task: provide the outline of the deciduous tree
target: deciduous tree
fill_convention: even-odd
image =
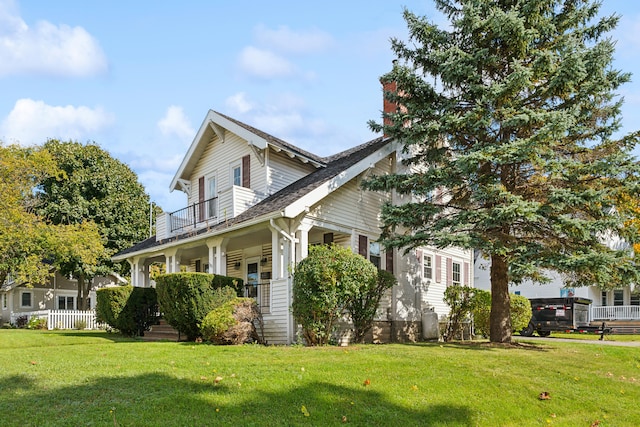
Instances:
[[[603,241],[608,235],[624,237],[632,244],[637,237],[628,231],[626,211],[611,209],[621,194],[638,197],[638,167],[630,153],[638,142],[639,132],[619,136],[621,99],[616,94],[631,75],[612,68],[614,42],[605,35],[619,22],[616,16],[599,17],[599,3],[588,0],[435,0],[436,6],[449,19],[450,27],[442,28],[406,10],[404,14],[410,34],[409,42],[392,39],[392,49],[400,61],[382,81],[397,83],[397,91],[385,93],[388,100],[401,106],[385,116],[384,124],[371,123],[372,128],[398,140],[404,146],[408,171],[370,179],[366,188],[411,196],[409,203],[384,206],[384,243],[389,247],[450,246],[478,249],[491,260],[491,287],[492,297],[490,339],[494,342],[510,342],[509,283],[529,279],[546,282],[545,271],[554,270],[564,273],[568,286],[597,285],[607,288],[638,280],[638,271],[630,253],[609,248]]]

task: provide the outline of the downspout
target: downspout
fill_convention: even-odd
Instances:
[[[275,223],[274,219],[270,219],[270,226],[277,231],[290,242],[290,259],[291,257],[295,258],[295,238],[291,236],[283,230],[277,225]],[[287,335],[288,339],[292,344],[293,340],[293,315],[289,313],[289,320],[287,323]],[[292,290],[288,289],[287,295],[288,301],[287,305],[290,312],[292,302],[291,298]],[[287,281],[290,286],[291,282],[291,278]],[[282,269],[286,268],[283,264]]]

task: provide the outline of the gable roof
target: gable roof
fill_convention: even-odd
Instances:
[[[240,228],[246,223],[253,223],[254,220],[274,218],[283,216],[292,217],[301,213],[307,208],[321,200],[325,196],[390,154],[397,148],[394,141],[388,138],[379,137],[370,141],[339,153],[322,159],[325,166],[305,176],[264,199],[237,216],[228,220],[213,226],[159,241],[153,236],[115,255],[113,260],[121,260],[126,259],[128,255],[178,241],[182,241],[192,238],[199,239],[202,234],[218,234],[221,230],[228,231],[234,228]]]
[[[183,187],[182,182],[189,179],[192,172],[210,140],[207,136],[213,132],[222,140],[224,140],[226,131],[236,134],[247,141],[251,145],[261,150],[266,149],[269,145],[277,151],[285,151],[292,157],[297,157],[304,163],[311,163],[317,168],[326,166],[325,160],[314,154],[301,149],[278,138],[244,123],[213,110],[209,110],[181,163],[170,185],[170,191]]]

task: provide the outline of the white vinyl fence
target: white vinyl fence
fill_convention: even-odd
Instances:
[[[84,329],[102,329],[104,326],[96,321],[95,310],[84,311],[76,310],[41,310],[39,311],[11,313],[11,323],[16,325],[18,318],[25,316],[27,324],[32,317],[47,318],[47,326],[49,330],[58,329],[80,329],[84,324]]]

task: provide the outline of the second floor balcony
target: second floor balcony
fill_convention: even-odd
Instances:
[[[168,227],[171,234],[189,230],[197,229],[202,224],[208,224],[213,225],[218,223],[218,196],[204,201],[192,204],[192,205],[173,212],[169,214]]]

